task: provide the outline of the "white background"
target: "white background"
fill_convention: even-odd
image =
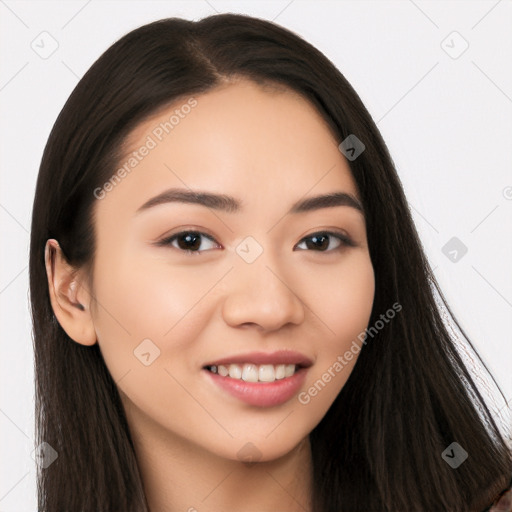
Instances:
[[[397,165],[424,247],[451,306],[510,402],[512,395],[512,271],[512,150],[512,1],[382,1],[220,1],[65,1],[56,2],[0,0],[1,54],[0,89],[0,156],[1,160],[0,225],[1,242],[0,299],[1,329],[0,386],[0,512],[35,511],[35,464],[32,459],[34,414],[31,321],[28,305],[28,254],[31,211],[35,183],[42,152],[54,120],[79,79],[104,50],[128,31],[159,18],[175,16],[196,20],[217,12],[240,12],[272,20],[294,31],[325,53],[355,88],[378,125]],[[454,235],[468,247],[468,253],[455,264],[443,254],[442,248]],[[33,50],[30,44],[49,47],[50,39],[40,42],[44,30],[59,43],[56,51],[45,60]],[[464,44],[455,31],[470,45],[458,58],[452,58],[445,50],[458,55]]]

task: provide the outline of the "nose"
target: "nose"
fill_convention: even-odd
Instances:
[[[300,325],[304,320],[305,312],[303,303],[292,286],[282,274],[277,265],[271,263],[266,259],[262,257],[252,263],[238,262],[230,276],[230,285],[228,285],[222,311],[225,322],[232,327],[237,327],[249,325],[256,325],[262,330],[274,331],[288,324]]]

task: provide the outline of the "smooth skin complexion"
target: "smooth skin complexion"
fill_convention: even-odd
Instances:
[[[83,345],[98,344],[122,397],[151,512],[206,511],[310,511],[311,454],[308,435],[326,413],[353,370],[356,357],[305,406],[296,397],[313,385],[368,325],[374,297],[374,273],[368,249],[364,214],[352,205],[335,205],[289,214],[293,205],[310,197],[343,191],[360,200],[350,169],[328,126],[311,104],[291,91],[267,88],[242,78],[195,97],[198,104],[151,150],[128,176],[95,205],[96,250],[92,274],[67,266],[56,240],[47,242],[46,260],[51,302],[58,321],[72,339]],[[269,353],[280,350],[297,350],[313,362],[298,393],[281,405],[263,408],[247,404],[215,384],[203,366],[213,361],[254,351]],[[233,196],[240,204],[238,211],[227,211],[194,203],[166,202],[140,209],[147,201],[172,188]],[[126,155],[142,146],[157,125],[168,119],[177,104],[140,124],[125,143]],[[161,354],[147,367],[133,353],[143,339],[151,339]],[[264,251],[249,264],[235,250],[250,235]],[[243,463],[237,453],[250,442],[261,458],[254,466]],[[204,233],[187,240],[190,231]],[[315,239],[326,230],[334,234]]]

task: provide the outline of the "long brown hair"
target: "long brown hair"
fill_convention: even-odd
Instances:
[[[30,252],[30,285],[34,338],[36,387],[36,442],[48,442],[59,454],[54,463],[38,472],[38,502],[40,511],[140,511],[148,509],[125,414],[116,388],[97,345],[86,347],[72,341],[57,322],[50,303],[43,252],[47,238],[57,238],[70,265],[91,267],[95,252],[94,191],[113,175],[123,140],[142,120],[180,98],[209,91],[230,77],[244,77],[261,84],[279,84],[300,93],[316,107],[340,142],[353,133],[365,144],[365,151],[349,164],[360,193],[365,213],[369,248],[375,274],[376,290],[370,326],[396,301],[404,307],[400,314],[365,345],[349,378],[329,410],[310,436],[313,460],[313,512],[386,511],[481,511],[509,483],[512,469],[511,452],[455,346],[441,314],[440,303],[471,346],[444,299],[421,246],[394,164],[374,121],[347,80],[322,53],[290,31],[268,21],[235,14],[219,14],[194,22],[173,17],[145,25],[122,37],[99,58],[79,82],[58,117],[46,145],[39,172],[33,209]],[[455,441],[470,454],[466,461],[454,470],[441,456],[442,452]]]

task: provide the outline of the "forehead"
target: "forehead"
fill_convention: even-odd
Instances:
[[[348,164],[338,148],[338,142],[326,122],[311,103],[298,94],[289,90],[262,86],[247,80],[240,80],[202,94],[183,98],[140,124],[127,138],[123,147],[123,155],[116,169],[124,169],[122,181],[118,179],[99,208],[109,202],[111,207],[135,211],[144,201],[170,187],[180,187],[226,193],[241,198],[244,204],[254,205],[291,203],[306,195],[329,192],[335,189],[358,195]]]

